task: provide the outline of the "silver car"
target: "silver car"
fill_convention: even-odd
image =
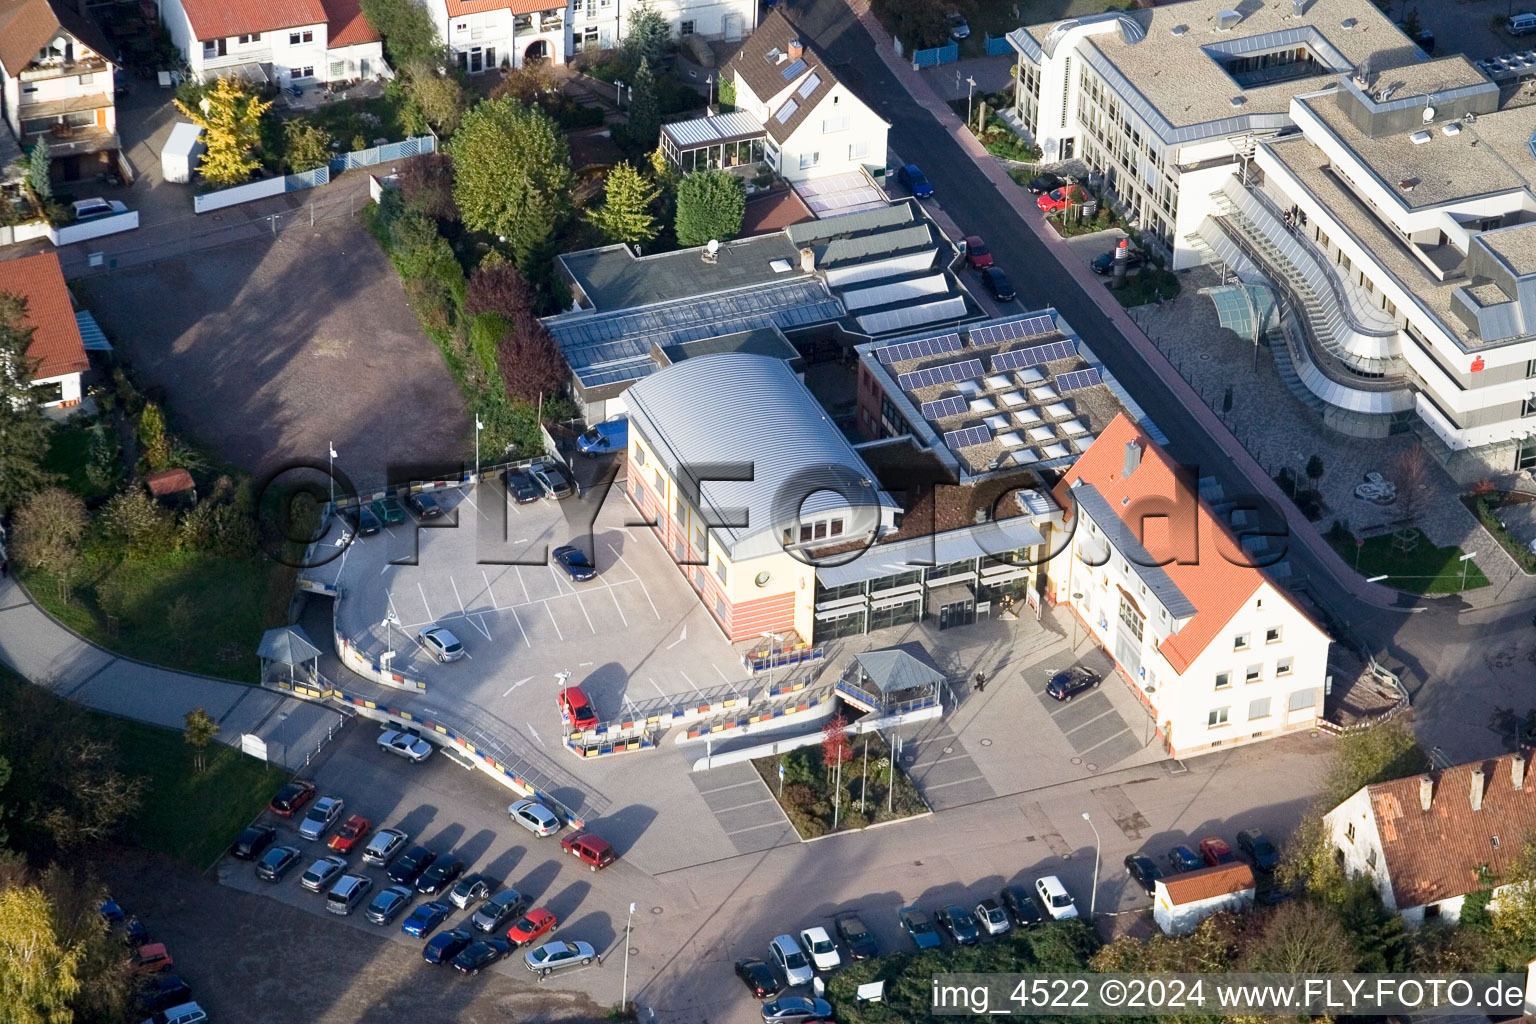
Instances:
[[[443,627],[434,625],[423,629],[419,634],[420,640],[427,651],[440,662],[446,663],[456,661],[466,656],[463,645],[451,631]]]
[[[590,964],[596,955],[594,947],[584,942],[555,941],[525,952],[525,964],[530,971],[546,976],[555,971],[580,964]]]
[[[470,922],[473,927],[484,933],[494,933],[510,918],[525,911],[528,906],[527,898],[514,889],[507,888],[487,898],[471,917]]]
[[[304,873],[301,878],[301,886],[310,891],[319,892],[325,889],[329,883],[345,870],[347,866],[346,860],[340,856],[330,855],[315,861]]]
[[[383,867],[388,865],[407,845],[410,837],[405,833],[397,829],[384,829],[376,833],[363,850],[362,859],[364,863]]]
[[[344,802],[341,798],[323,797],[314,804],[297,830],[302,838],[310,840],[319,839],[339,817],[344,807]]]
[[[432,753],[432,745],[425,740],[405,732],[394,730],[383,731],[377,741],[381,749],[397,755],[415,763],[424,762]]]
[[[508,808],[508,812],[512,819],[539,837],[549,837],[559,832],[562,826],[558,817],[547,808],[533,800],[523,800],[512,804]]]
[[[572,496],[575,492],[574,484],[563,467],[555,463],[539,463],[530,467],[529,475],[547,498],[559,500]]]

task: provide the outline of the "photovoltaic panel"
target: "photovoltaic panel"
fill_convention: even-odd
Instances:
[[[878,349],[876,353],[882,364],[888,365],[916,358],[928,357],[961,350],[962,344],[959,334],[951,333],[940,337],[923,339],[890,345]]]
[[[982,363],[977,359],[970,359],[903,374],[898,377],[898,386],[904,391],[913,391],[920,388],[982,376]]]
[[[952,396],[936,401],[923,403],[921,407],[921,414],[926,420],[935,421],[966,412],[968,408],[968,402],[964,397]]]
[[[808,65],[803,59],[797,59],[783,69],[781,73],[783,78],[787,81],[791,81],[800,74],[805,71]]]
[[[1075,353],[1071,342],[1064,340],[1028,348],[1011,350],[993,355],[990,360],[993,372],[1020,369],[1070,357]]]
[[[1036,315],[1017,319],[994,325],[973,329],[970,333],[973,344],[980,345],[992,344],[1010,340],[1043,336],[1056,332],[1054,318],[1049,315]]]
[[[1086,388],[1103,383],[1099,370],[1095,368],[1090,368],[1057,375],[1055,379],[1055,385],[1059,393],[1065,393]]]
[[[956,431],[947,432],[944,436],[945,446],[952,450],[987,443],[992,437],[990,429],[984,426],[975,426]]]

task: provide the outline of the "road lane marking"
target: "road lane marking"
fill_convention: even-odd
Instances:
[[[595,634],[595,627],[592,622],[579,593],[575,593],[578,603],[581,608],[589,626],[589,630]]]
[[[509,696],[512,692],[520,686],[532,680],[535,677],[527,677],[513,683],[503,694],[503,697]]]
[[[617,610],[626,629],[628,626],[627,617],[624,613],[621,605],[618,601],[615,593],[613,587],[607,586],[607,590]]]
[[[518,625],[526,645],[531,649],[531,643],[520,621],[520,617],[515,609],[513,609],[513,614],[514,620]]]
[[[527,589],[526,584],[522,579],[519,567],[515,563],[512,567],[525,596],[525,604],[532,604],[531,597]]]
[[[609,548],[614,554],[617,560],[623,564],[633,573],[635,573],[635,579],[640,582],[641,587],[647,598],[648,602],[651,606],[656,619],[660,620],[661,617],[643,580],[631,564],[610,543]]]
[[[648,677],[648,680],[661,697],[667,698],[668,694],[662,690],[653,678]]]
[[[486,571],[482,569],[482,576],[485,581],[487,594],[490,598],[493,605],[493,609],[498,611],[501,610],[496,600]]]
[[[426,597],[422,584],[418,581],[418,590],[422,598],[425,609],[428,617],[428,621],[436,621],[431,611],[430,604]]]
[[[456,599],[460,605],[461,609],[461,614],[467,614],[467,610],[464,605],[462,599],[457,590],[456,583],[450,574],[450,583],[455,595]]]
[[[667,645],[666,649],[671,649],[676,647],[686,639],[687,628],[685,624],[682,628],[679,638],[671,644]]]
[[[528,722],[527,725],[530,732],[538,743],[539,742],[542,747],[544,744],[541,738],[531,722]]]
[[[547,598],[543,603],[551,619],[555,626],[559,638],[563,643],[563,633],[560,628]]]
[[[685,672],[679,671],[680,674],[698,694],[702,695],[702,691]]]

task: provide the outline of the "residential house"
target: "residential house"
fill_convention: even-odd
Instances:
[[[1371,879],[1385,904],[1411,926],[1438,919],[1452,924],[1459,920],[1467,895],[1493,886],[1536,837],[1536,780],[1531,779],[1531,753],[1522,751],[1362,787],[1323,817],[1328,840],[1347,873]],[[1502,889],[1495,887],[1492,898],[1496,901]]]
[[[85,345],[57,255],[52,251],[0,262],[0,293],[18,296],[27,302],[25,325],[34,330],[27,352],[28,359],[32,362],[32,382],[45,409],[78,405],[81,399],[81,374],[89,368]]]
[[[365,79],[390,74],[383,57],[381,37],[362,14],[358,0],[160,0],[161,18],[196,79],[204,81],[223,76],[235,76],[258,82],[274,82],[284,88]]]
[[[1197,492],[1195,482],[1127,416],[1117,416],[1067,471],[1053,493],[1065,513],[1066,537],[1050,539],[1049,600],[1067,604],[1109,655],[1151,715],[1170,753],[1178,758],[1314,727],[1322,711],[1330,636],[1280,588]]]
[[[565,63],[571,54],[566,0],[424,0],[436,23],[439,33],[462,70],[470,74],[479,74],[503,67],[521,67],[530,62]]]
[[[1165,935],[1180,936],[1193,932],[1203,920],[1219,912],[1241,913],[1252,907],[1256,894],[1256,881],[1251,867],[1245,863],[1227,863],[1156,879],[1154,894],[1154,921]]]
[[[666,21],[674,36],[681,38],[695,36],[705,40],[735,42],[752,32],[756,23],[757,3],[753,0],[650,0],[648,6]],[[574,54],[585,50],[610,48],[626,36],[630,19],[639,6],[635,0],[572,0],[570,10],[570,53]]]
[[[52,175],[63,182],[84,179],[117,167],[119,144],[116,128],[114,70],[108,41],[81,0],[0,0],[0,111],[14,136],[28,149],[40,141],[45,142],[52,157]]]

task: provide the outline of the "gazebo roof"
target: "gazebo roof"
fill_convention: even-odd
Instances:
[[[320,651],[299,626],[290,626],[268,630],[264,633],[258,647],[258,656],[267,661],[290,665],[300,665],[318,658]]]
[[[937,685],[943,682],[945,676],[926,658],[926,653],[919,648],[917,654],[898,648],[893,648],[864,652],[856,655],[856,660],[864,672],[883,694]]]

